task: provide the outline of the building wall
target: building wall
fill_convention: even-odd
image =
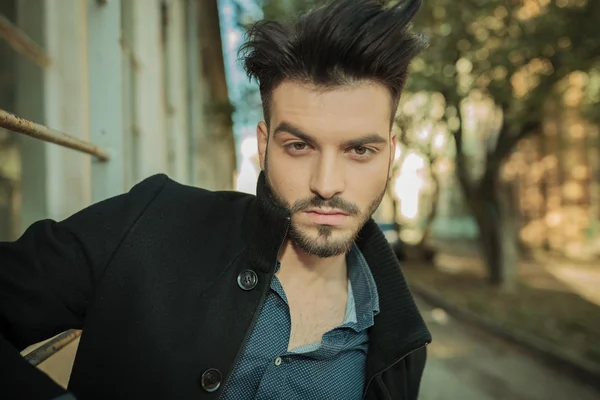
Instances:
[[[185,184],[203,184],[194,180],[194,134],[201,124],[202,99],[200,95],[198,57],[191,49],[198,51],[195,0],[136,0],[100,2],[95,0],[7,0],[0,3],[0,13],[12,19],[17,26],[42,47],[51,60],[50,66],[43,68],[17,52],[4,41],[0,43],[0,107],[23,117],[93,143],[109,152],[111,160],[106,163],[98,162],[91,156],[14,133],[0,132],[0,153],[3,161],[11,159],[11,167],[0,167],[0,178],[12,171],[18,191],[11,195],[12,203],[0,200],[0,240],[14,239],[34,221],[45,218],[62,219],[94,202],[121,193],[148,176],[163,172]],[[18,213],[14,212],[14,202],[18,202]],[[0,191],[9,189],[0,183]]]
[[[17,137],[12,133],[0,127],[0,240],[13,237],[16,231],[17,222],[15,217],[18,213],[19,195],[20,164]],[[0,109],[13,109],[16,101],[16,84],[15,80],[16,62],[13,51],[6,42],[0,40]],[[16,0],[7,0],[0,2],[0,14],[13,23],[16,18]]]

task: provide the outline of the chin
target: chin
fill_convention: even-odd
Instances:
[[[325,241],[319,240],[315,241],[310,240],[306,241],[294,241],[297,248],[310,255],[316,256],[320,258],[329,258],[339,256],[347,253],[351,248],[353,242]]]
[[[325,258],[336,256],[346,253],[350,250],[354,242],[356,235],[355,230],[346,227],[322,225],[311,225],[310,227],[300,226],[293,226],[290,232],[290,237],[297,247],[310,254]]]

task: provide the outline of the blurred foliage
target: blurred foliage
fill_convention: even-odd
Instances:
[[[583,106],[587,106],[587,115],[600,121],[598,110],[600,58],[600,33],[595,25],[600,21],[600,2],[588,0],[466,0],[458,4],[449,0],[425,1],[415,21],[415,31],[424,33],[430,39],[430,48],[413,62],[412,75],[407,90],[412,91],[426,90],[442,92],[450,104],[456,105],[469,93],[474,90],[490,96],[506,113],[505,118],[508,122],[521,125],[528,121],[541,120],[546,99],[568,89],[569,85],[558,84],[575,71],[581,71],[580,78],[595,83],[587,86]]]
[[[414,22],[414,31],[428,37],[431,46],[413,62],[407,91],[443,92],[450,106],[458,106],[461,100],[474,90],[490,96],[506,111],[507,121],[521,125],[525,122],[542,118],[545,99],[568,89],[568,85],[557,85],[574,71],[581,71],[579,78],[586,82],[582,104],[588,116],[600,122],[600,31],[596,26],[600,18],[600,2],[593,0],[466,0],[459,3],[451,0],[429,0],[423,2],[422,8]],[[265,19],[293,20],[296,15],[324,2],[320,0],[262,0]]]
[[[456,174],[479,229],[481,246],[494,284],[503,283],[502,260],[506,255],[503,240],[509,232],[499,232],[500,221],[510,218],[507,212],[515,212],[514,205],[502,206],[504,200],[498,198],[500,168],[515,148],[518,142],[530,135],[542,133],[542,121],[552,108],[561,107],[579,108],[583,116],[596,123],[600,122],[599,104],[600,33],[595,26],[600,19],[600,2],[592,0],[465,0],[458,4],[449,0],[426,0],[414,23],[415,31],[427,35],[431,46],[414,60],[406,92],[440,92],[446,100],[445,118],[454,136],[456,147]],[[475,165],[467,154],[463,136],[469,117],[464,104],[481,104],[490,100],[500,111],[499,123],[476,135],[484,145],[483,170],[480,179],[474,180],[471,173]]]

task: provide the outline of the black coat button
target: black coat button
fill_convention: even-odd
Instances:
[[[222,379],[222,375],[220,371],[216,369],[212,368],[207,370],[202,374],[201,379],[201,385],[203,389],[207,392],[213,392],[219,389]]]
[[[244,270],[238,275],[237,280],[238,286],[242,289],[247,291],[251,290],[256,287],[258,281],[258,277],[256,273],[252,270]]]

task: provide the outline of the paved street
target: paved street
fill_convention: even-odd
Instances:
[[[429,346],[429,359],[422,385],[420,400],[577,400],[600,400],[600,394],[554,371],[542,363],[493,336],[465,325],[453,319],[439,309],[435,310],[425,304],[419,303],[433,335],[434,342]]]

